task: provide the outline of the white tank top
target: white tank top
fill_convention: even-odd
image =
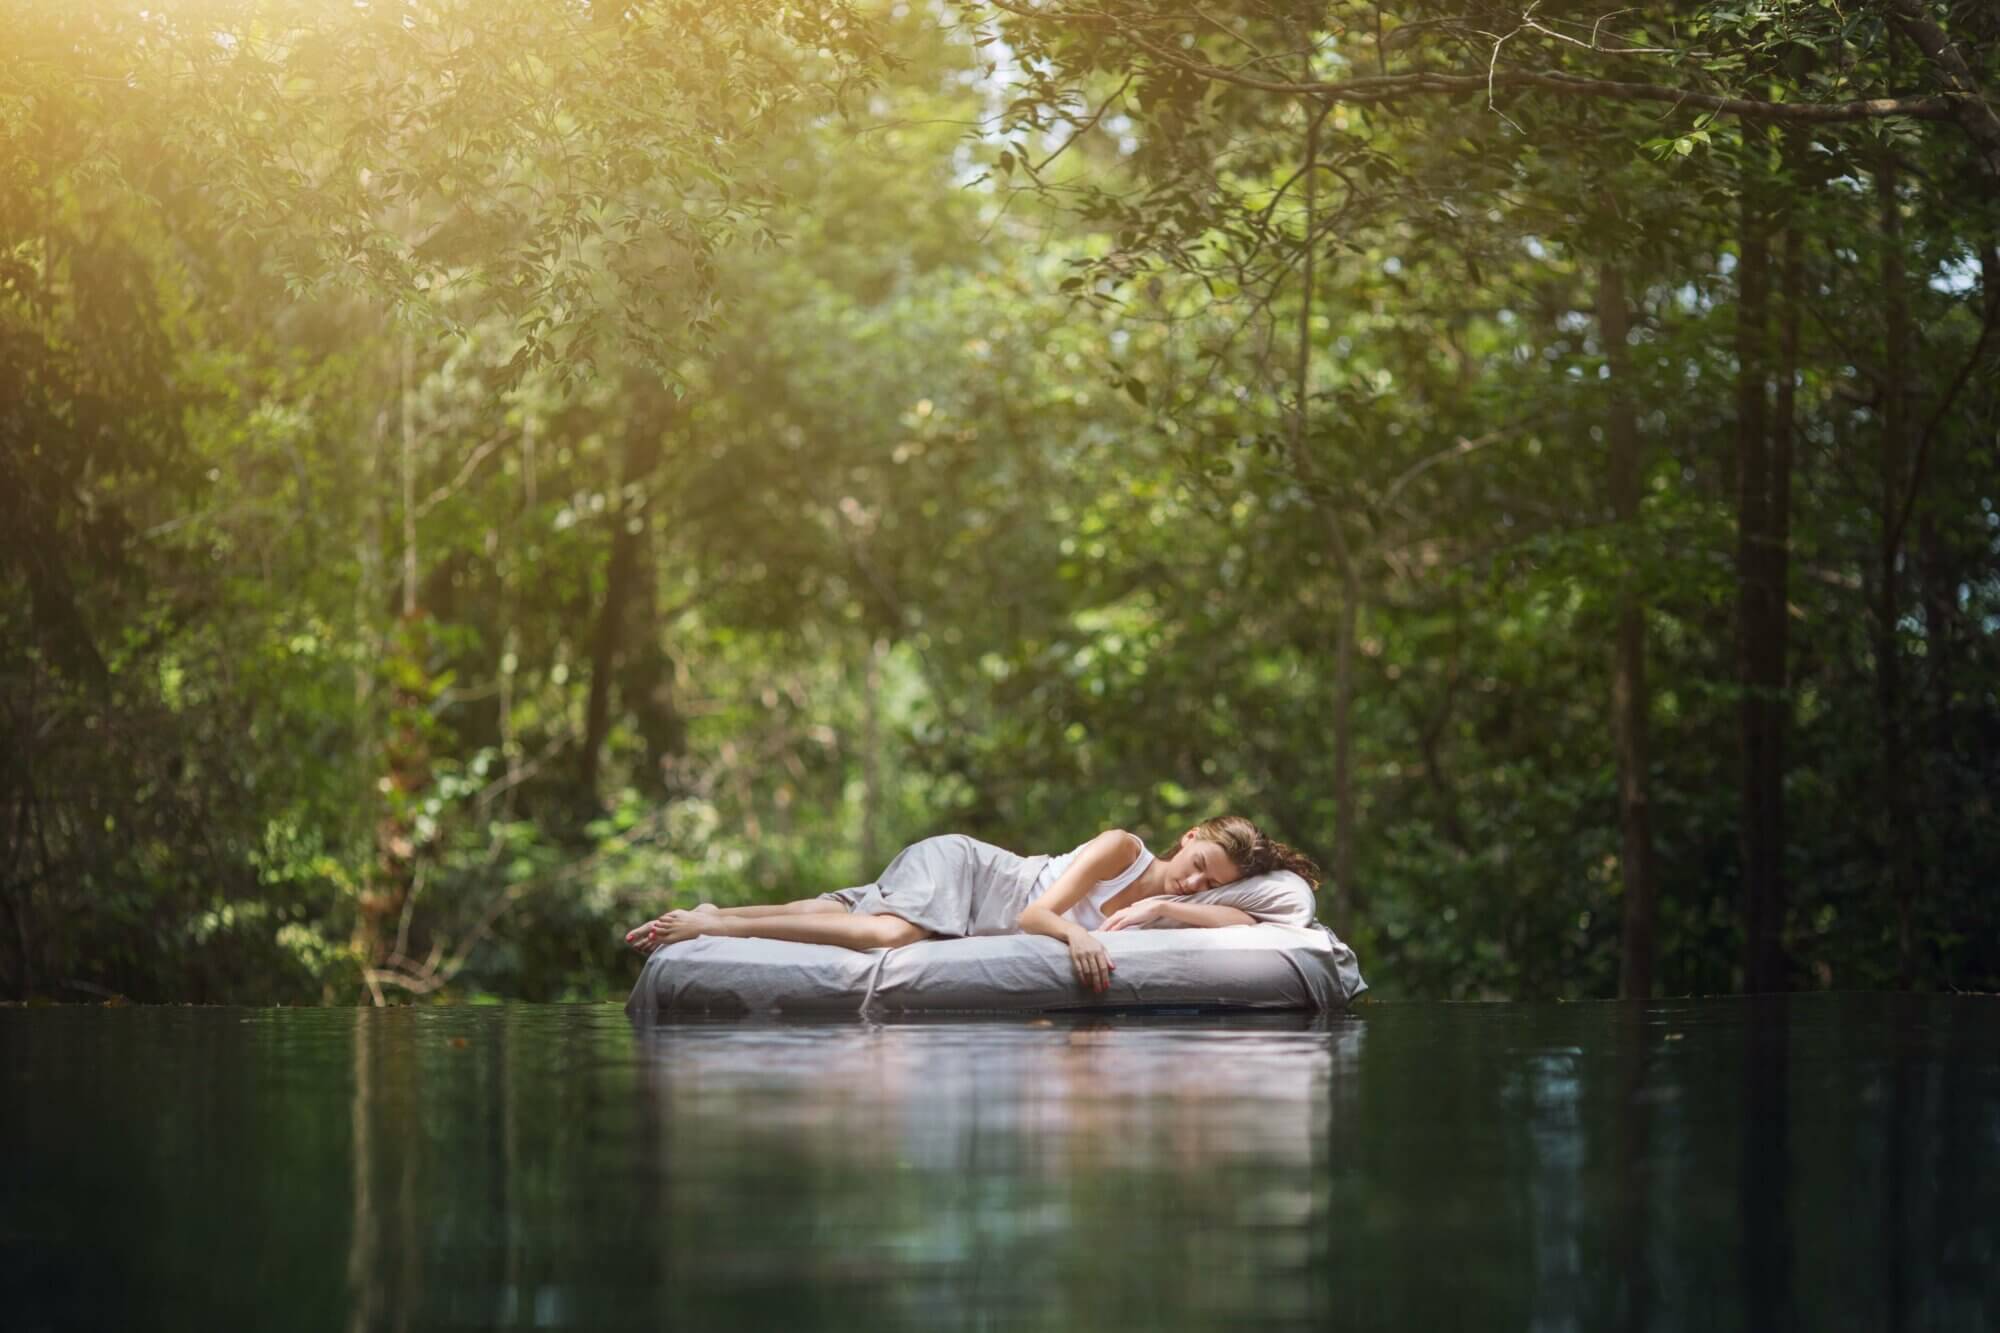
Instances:
[[[1114,877],[1100,881],[1063,914],[1087,930],[1099,930],[1105,919],[1100,906],[1139,877],[1154,860],[1154,855],[1142,846],[1140,853],[1126,869]],[[1068,852],[1050,858],[1037,877],[1030,899],[1038,898],[1049,889],[1088,844],[1087,842]]]

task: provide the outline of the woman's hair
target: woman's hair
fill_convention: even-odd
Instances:
[[[1322,876],[1319,867],[1301,851],[1265,836],[1249,819],[1235,815],[1224,815],[1204,821],[1194,826],[1196,838],[1215,842],[1246,877],[1280,869],[1292,871],[1306,880],[1310,888],[1318,889]]]

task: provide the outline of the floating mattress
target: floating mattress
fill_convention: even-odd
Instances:
[[[918,1012],[1333,1010],[1344,1007],[1366,989],[1352,950],[1313,918],[1311,889],[1291,872],[1276,872],[1183,899],[1236,906],[1259,918],[1255,924],[1202,929],[1169,923],[1097,933],[1116,966],[1108,990],[1087,991],[1076,979],[1065,944],[1034,933],[933,938],[900,947],[868,950],[753,938],[700,936],[651,953],[625,1008],[635,1018],[675,1015],[879,1015]]]

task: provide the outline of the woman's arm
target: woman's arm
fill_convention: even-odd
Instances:
[[[1073,967],[1081,983],[1099,991],[1108,988],[1111,971],[1116,969],[1102,943],[1091,932],[1060,915],[1082,898],[1093,885],[1130,867],[1144,847],[1134,835],[1118,830],[1107,830],[1088,843],[1046,892],[1023,909],[1016,922],[1018,929],[1056,939],[1069,945]]]
[[[1160,904],[1158,915],[1185,925],[1199,927],[1217,927],[1255,924],[1257,919],[1252,915],[1239,909],[1223,905],[1190,903],[1169,899]]]
[[[1101,929],[1115,931],[1139,927],[1150,921],[1166,919],[1185,926],[1214,927],[1255,924],[1257,919],[1253,915],[1225,905],[1187,903],[1176,897],[1162,895],[1143,899],[1112,914]]]

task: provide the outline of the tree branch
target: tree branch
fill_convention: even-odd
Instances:
[[[1452,446],[1429,455],[1419,461],[1395,479],[1382,496],[1372,507],[1379,512],[1387,511],[1406,486],[1424,472],[1450,459],[1461,457],[1518,435],[1525,431],[1531,423],[1525,422],[1497,429],[1477,438],[1460,437]]]
[[[1136,77],[1136,73],[1128,75],[1118,88],[1100,104],[1099,108],[1037,166],[1030,166],[1023,156],[1022,165],[1036,178],[1084,134],[1097,125],[1110,106],[1121,97]]]
[[[1987,171],[2000,176],[2000,113],[1985,96],[1959,47],[1934,21],[1924,0],[1888,0],[1887,6],[1893,23],[1924,55],[1951,90],[1953,116],[1979,148]]]
[[[1181,56],[1110,16],[1032,10],[1006,0],[989,0],[995,7],[1029,21],[1060,22],[1114,32],[1162,62],[1205,79],[1266,92],[1359,104],[1381,104],[1417,96],[1474,93],[1507,87],[1534,88],[1569,96],[1670,103],[1739,117],[1797,123],[1827,123],[1901,116],[1933,121],[1962,121],[1961,106],[1979,101],[1976,94],[1960,90],[1927,96],[1874,98],[1832,103],[1785,103],[1716,95],[1654,83],[1598,79],[1548,71],[1514,70],[1464,74],[1410,73],[1341,80],[1303,82],[1256,77]]]
[[[420,518],[426,516],[439,504],[448,499],[464,485],[481,463],[511,435],[504,429],[483,442],[470,453],[459,471],[450,482],[438,488],[429,496],[413,508],[415,516]]]
[[[1888,539],[1892,547],[1899,547],[1923,482],[1932,445],[1943,419],[1983,357],[1988,343],[2000,318],[2000,302],[1988,300],[1983,328],[1971,352],[1924,426],[1918,440],[1908,487]]]

